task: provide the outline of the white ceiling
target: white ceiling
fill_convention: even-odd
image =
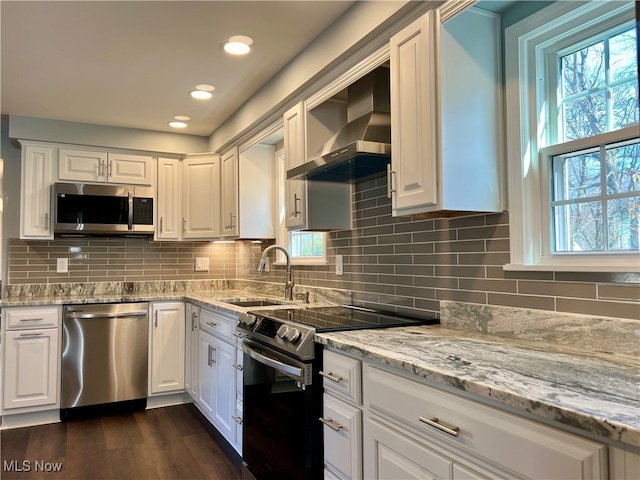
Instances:
[[[208,136],[254,93],[355,2],[349,1],[153,1],[2,1],[0,5],[1,31],[1,113],[152,130],[177,132],[166,124],[176,115],[190,115],[189,127],[180,133]],[[246,57],[231,57],[219,48],[231,35],[248,35],[254,39],[254,51]],[[214,99],[206,102],[193,100],[187,93],[197,85],[205,83],[216,86]]]

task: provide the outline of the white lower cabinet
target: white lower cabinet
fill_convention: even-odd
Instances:
[[[363,477],[360,458],[360,447],[362,440],[362,413],[361,409],[326,393],[323,397],[323,418],[325,422],[323,429],[324,439],[325,470],[330,470],[340,478],[347,479],[355,479]]]
[[[161,394],[183,390],[185,389],[185,307],[183,302],[159,302],[151,304],[151,310],[149,344],[149,394]]]
[[[47,330],[8,331],[5,336],[4,409],[49,405],[53,406],[57,403],[58,397],[57,373],[59,351],[58,346],[58,329],[51,329]]]
[[[199,320],[200,307],[188,302],[185,305],[185,389],[193,400],[197,402],[198,390],[198,364]]]
[[[329,479],[365,478],[369,480],[424,479],[474,480],[487,479],[609,479],[606,445],[519,416],[452,392],[446,391],[408,373],[397,371],[330,350],[325,350],[323,356],[323,388],[324,478]],[[619,472],[628,471],[631,457],[619,454]],[[623,478],[618,473],[611,478]]]
[[[60,374],[59,368],[61,335],[60,330],[61,307],[17,307],[15,308],[3,308],[2,335],[2,404],[1,413],[6,416],[16,413],[28,413],[59,408]]]
[[[371,365],[364,365],[363,388],[365,416],[364,439],[364,476],[372,479],[395,478],[404,469],[418,472],[421,467],[432,473],[434,478],[456,478],[455,472],[462,476],[469,471],[477,478],[536,478],[607,479],[607,447],[602,444],[526,419],[434,387],[415,379]]]
[[[362,478],[362,427],[361,362],[356,359],[341,355],[326,349],[323,353],[323,369],[321,373],[323,377],[323,415],[320,420],[323,424],[324,464],[325,478],[352,479]]]
[[[241,449],[242,397],[241,399],[242,379],[241,374],[242,360],[238,360],[238,348],[237,339],[234,334],[238,319],[237,315],[230,315],[203,308],[200,311],[200,326],[198,346],[198,394],[196,404],[201,411],[232,446],[240,453]]]

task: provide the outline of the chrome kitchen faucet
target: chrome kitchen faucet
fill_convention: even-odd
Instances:
[[[266,257],[269,252],[274,249],[281,250],[285,255],[287,262],[287,280],[285,284],[285,300],[293,300],[293,292],[294,284],[292,272],[292,268],[290,255],[286,248],[282,246],[278,245],[271,245],[265,249],[260,260],[259,265],[257,271],[261,273],[263,272],[266,266]]]

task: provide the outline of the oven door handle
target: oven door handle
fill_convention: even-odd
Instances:
[[[304,377],[304,373],[303,369],[298,367],[287,364],[281,361],[265,355],[250,346],[246,340],[243,343],[243,351],[253,359],[263,364],[273,368],[286,374],[293,375],[300,378]]]

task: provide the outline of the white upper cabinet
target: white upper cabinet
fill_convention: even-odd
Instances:
[[[22,150],[20,221],[20,239],[53,239],[51,199],[52,169],[52,150],[51,146],[23,143]]]
[[[134,185],[155,185],[155,161],[153,157],[141,155],[137,155],[88,150],[60,148],[57,177],[61,181],[112,183]]]
[[[306,162],[305,127],[304,104],[301,102],[284,113],[284,146],[286,170],[289,170]],[[306,225],[307,209],[306,180],[285,180],[285,203],[286,215],[285,219],[286,227],[293,230],[302,228]]]
[[[238,235],[238,158],[238,148],[234,147],[222,155],[221,164],[222,173],[221,190],[221,236],[226,237],[234,237]]]
[[[220,237],[220,206],[221,160],[219,156],[213,155],[208,155],[200,157],[188,157],[183,162],[183,204],[182,239],[199,239],[206,240]]]
[[[174,240],[172,241],[180,240],[181,236],[182,217],[181,213],[182,201],[182,174],[181,161],[177,159],[158,158],[158,175],[156,195],[156,239],[165,241]]]
[[[470,8],[450,18],[452,12],[432,10],[393,36],[390,43],[392,138],[392,164],[388,181],[394,216],[420,214],[446,216],[475,212],[502,212],[502,123],[500,22],[499,16],[478,9]]]
[[[339,230],[352,228],[351,201],[352,188],[350,184],[333,182],[286,179],[285,184],[285,206],[286,210],[285,223],[288,230]],[[305,118],[306,112],[303,103],[299,103],[284,114],[284,150],[286,170],[289,170],[307,161],[307,122]]]

